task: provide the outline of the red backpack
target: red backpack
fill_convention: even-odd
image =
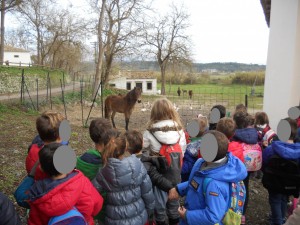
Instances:
[[[151,133],[154,138],[161,144],[161,147],[159,151],[159,154],[165,157],[167,161],[169,167],[171,166],[172,162],[172,158],[180,158],[180,168],[182,167],[183,159],[182,149],[179,143],[180,137],[177,142],[173,144],[166,144],[159,141],[153,133]]]
[[[161,143],[161,147],[159,152],[160,154],[161,155],[165,157],[168,163],[169,168],[170,167],[172,162],[172,158],[174,158],[179,156],[180,158],[180,169],[182,166],[183,160],[182,151],[181,147],[177,141],[175,144],[171,144],[171,145]],[[172,154],[172,157],[171,156]]]

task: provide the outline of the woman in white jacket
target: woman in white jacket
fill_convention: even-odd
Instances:
[[[182,159],[186,146],[186,142],[185,135],[182,124],[180,120],[180,116],[174,108],[171,102],[166,97],[155,101],[152,108],[149,122],[146,130],[143,135],[143,148],[150,148],[151,151],[159,153],[162,145],[180,145],[182,153],[179,158],[177,154],[172,154],[172,163],[166,167],[166,170],[161,170],[162,167],[158,168],[153,171],[153,167],[148,173],[152,182],[154,194],[156,202],[155,207],[155,219],[157,225],[163,225],[167,224],[172,225],[178,224],[179,220],[179,216],[178,212],[179,202],[176,200],[172,200],[168,201],[168,192],[171,188],[176,186],[181,180],[181,165],[180,158]],[[164,188],[164,180],[170,184],[168,188]],[[168,224],[166,221],[166,214],[168,217]]]

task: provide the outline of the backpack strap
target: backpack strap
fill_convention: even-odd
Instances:
[[[204,179],[202,184],[203,186],[202,185],[203,189],[203,193],[205,197],[207,189],[208,184],[212,181],[213,178],[207,177],[205,178]]]
[[[39,164],[39,158],[35,163],[30,172],[28,175],[29,176],[34,178],[38,164]]]

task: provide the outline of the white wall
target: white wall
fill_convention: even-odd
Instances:
[[[286,1],[280,0],[272,0],[269,43],[265,82],[264,101],[264,110],[269,116],[271,126],[275,131],[277,128],[278,122],[289,115],[287,113],[289,108],[294,106],[299,105],[300,95],[300,0],[290,0]]]
[[[4,52],[4,62],[7,61],[9,61],[9,65],[21,66],[29,66],[29,64],[33,64],[31,62],[30,53],[28,52]],[[4,65],[6,64],[4,63],[3,63]],[[20,64],[21,61],[21,65]],[[16,57],[17,56],[19,57]]]
[[[127,82],[131,82],[131,88],[133,89],[136,85],[136,83],[142,83],[142,90],[143,94],[156,94],[157,90],[157,84],[156,79],[127,79],[126,83]],[[150,82],[152,83],[152,88],[151,90],[147,90],[147,83]]]
[[[109,81],[109,84],[113,84],[115,88],[124,89],[126,90],[127,88],[127,82],[130,82],[131,84],[131,89],[133,89],[136,85],[136,83],[142,83],[143,90],[142,88],[143,94],[156,94],[157,92],[157,80],[155,79],[128,79],[124,77],[120,77],[122,78],[117,78],[113,80]],[[152,88],[151,90],[147,90],[147,82],[151,82],[152,84]]]

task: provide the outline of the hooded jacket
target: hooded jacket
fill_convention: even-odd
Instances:
[[[9,198],[0,192],[0,225],[22,225],[21,221],[15,209],[13,204],[9,199]]]
[[[232,139],[235,141],[242,142],[248,144],[257,144],[258,142],[258,133],[256,129],[254,128],[246,128],[242,129],[236,129],[235,133]]]
[[[197,224],[213,225],[218,224],[223,225],[222,220],[228,208],[228,203],[230,199],[229,186],[231,182],[237,182],[246,178],[247,174],[246,166],[237,158],[233,157],[231,153],[227,153],[227,162],[217,167],[209,169],[200,170],[201,166],[205,161],[202,159],[198,159],[194,166],[190,176],[189,181],[184,182],[177,185],[178,192],[182,196],[187,196],[184,205],[187,210],[185,219],[181,219],[180,224],[183,225],[199,225]],[[213,179],[211,181],[207,186],[205,196],[203,192],[203,180],[208,177]]]
[[[94,223],[93,217],[101,210],[103,203],[103,199],[96,189],[95,189],[90,181],[78,170],[75,170],[62,179],[54,180],[48,178],[38,181],[30,188],[30,211],[28,221],[29,225],[46,225],[51,217],[61,215],[67,212],[75,206],[81,214],[82,213],[89,225],[93,225]]]
[[[184,131],[182,129],[178,131],[174,130],[175,131],[155,131],[153,134],[146,130],[143,135],[143,148],[148,148],[149,146],[152,151],[159,152],[161,145],[159,142],[166,144],[175,144],[179,139],[179,145],[181,146],[184,156],[184,154],[186,147],[186,140]],[[159,129],[165,127],[173,127],[177,126],[177,123],[171,120],[162,120],[152,125],[152,128],[157,128]],[[152,136],[155,135],[155,137]]]
[[[143,164],[135,155],[123,158],[124,159],[109,158],[107,163],[97,175],[96,180],[107,192],[106,200],[107,198],[105,213],[105,224],[114,225],[144,225],[148,218],[148,214],[152,214],[154,209],[154,198],[151,181]]]

